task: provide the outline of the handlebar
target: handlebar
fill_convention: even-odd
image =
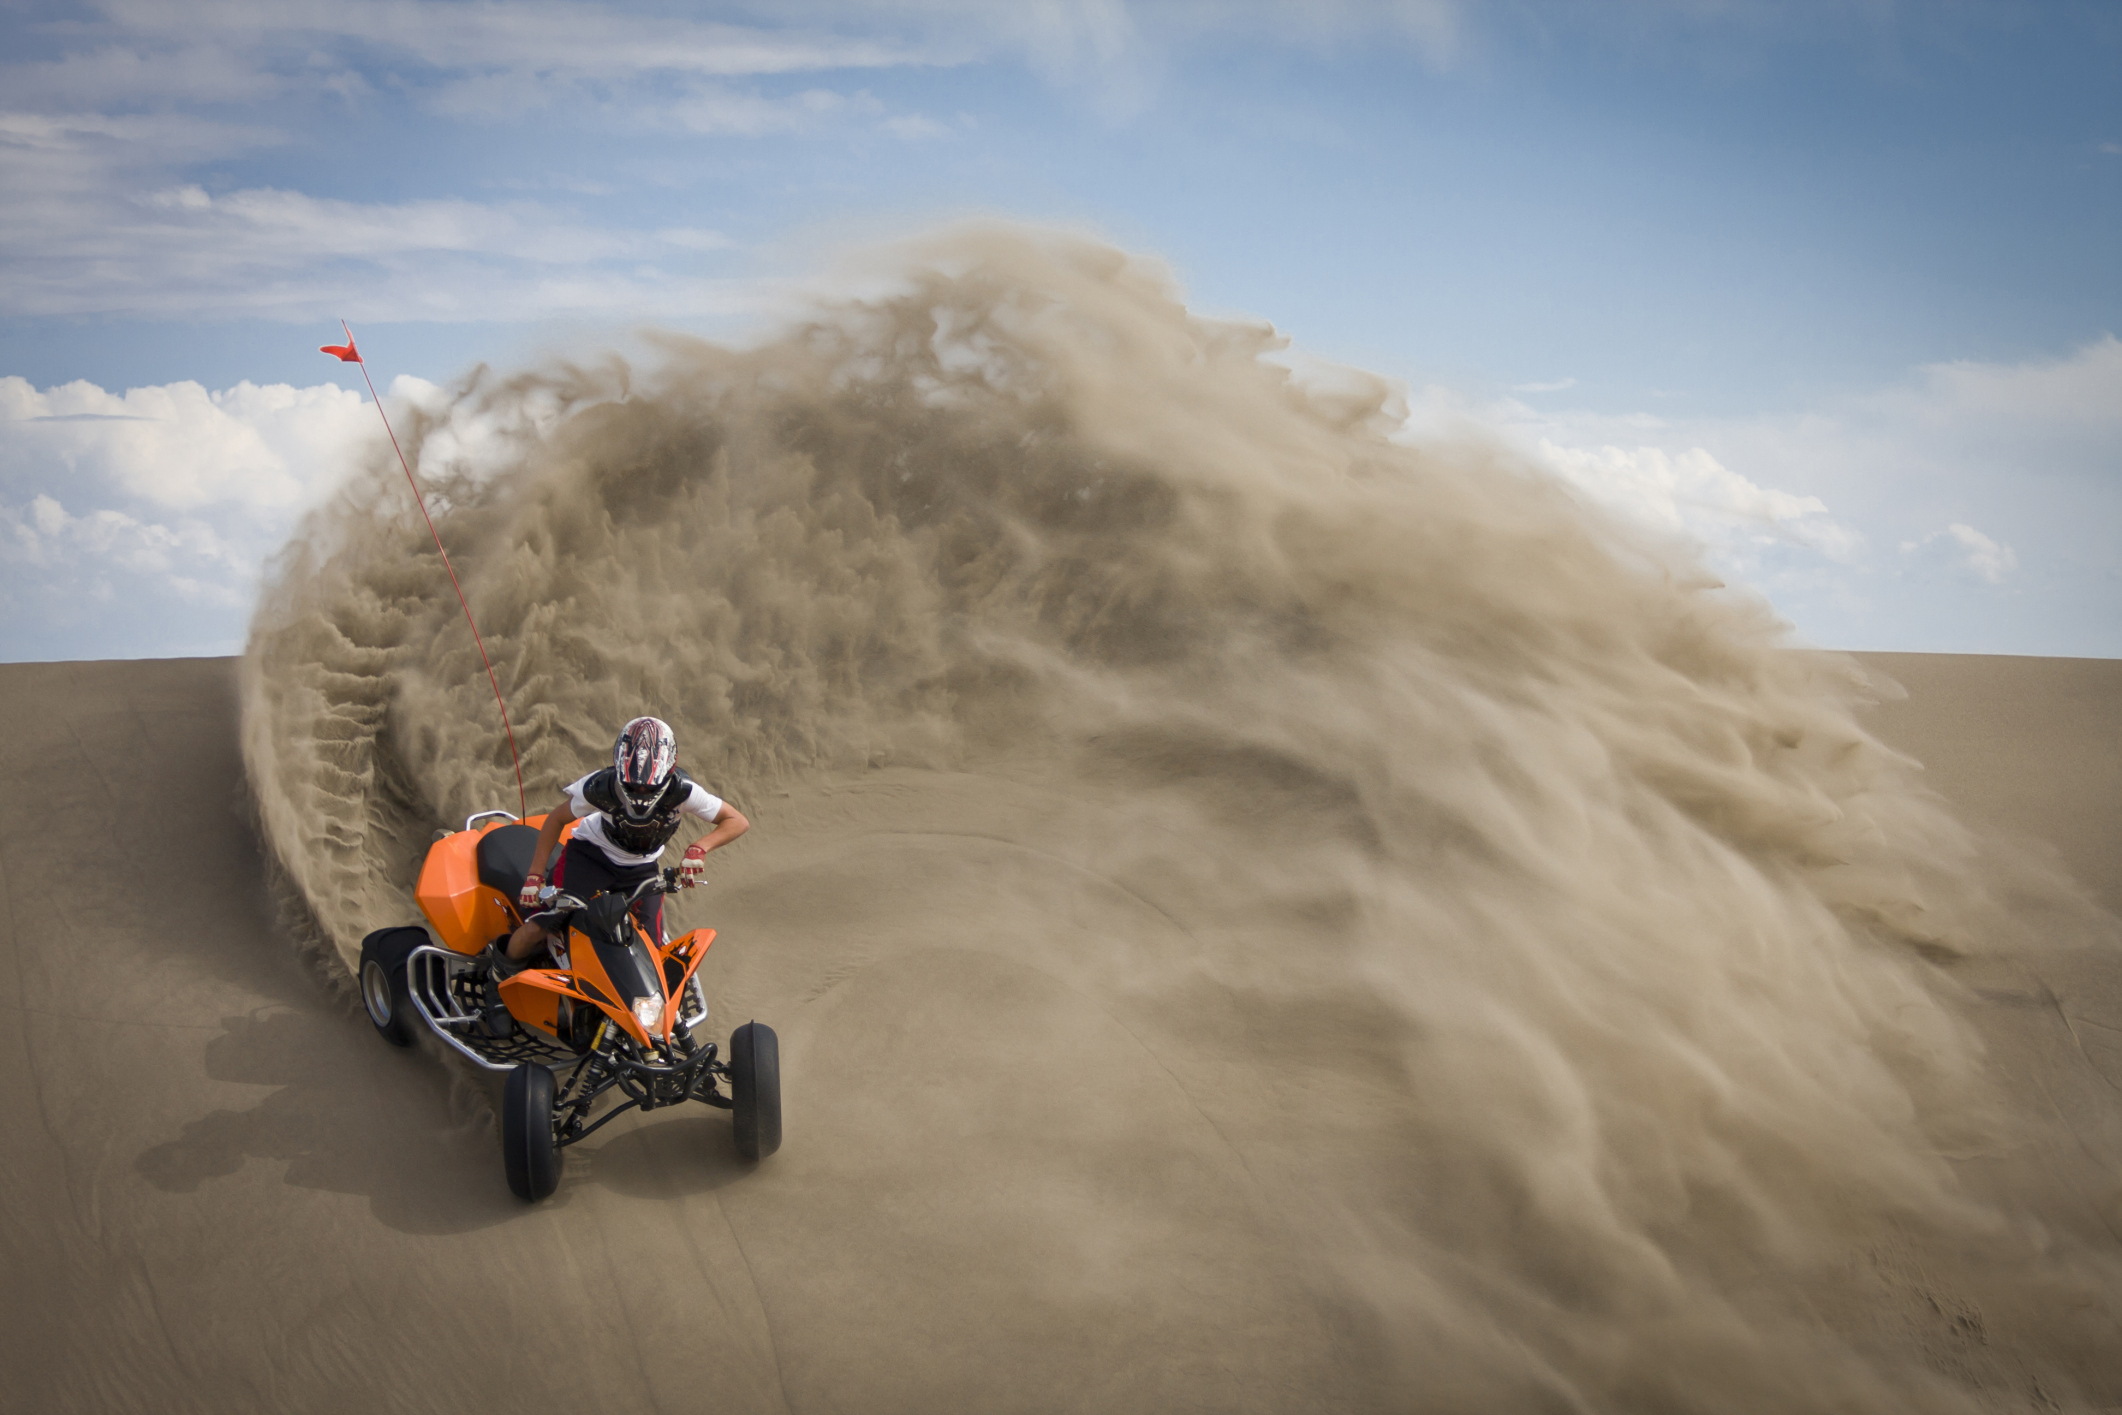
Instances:
[[[666,868],[657,875],[642,881],[628,896],[630,903],[646,895],[665,894],[678,891],[684,887],[679,880],[679,871],[675,868]]]
[[[676,892],[686,887],[680,880],[680,872],[674,868],[668,868],[643,880],[627,893],[626,898],[629,905],[644,897]],[[562,894],[549,884],[540,890],[538,914],[569,912],[585,907],[587,901],[571,894]]]

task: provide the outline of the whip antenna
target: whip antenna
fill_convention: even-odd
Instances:
[[[433,521],[368,373],[365,362],[359,354],[349,326],[342,320],[347,342],[342,346],[320,346],[320,351],[359,366],[416,502],[427,524],[464,613],[494,693],[510,748],[519,792],[519,804],[523,815],[528,815],[527,800],[521,773],[520,757],[498,682],[465,596]]]

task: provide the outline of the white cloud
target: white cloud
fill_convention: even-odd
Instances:
[[[1117,0],[1041,0],[1011,7],[953,0],[779,6],[771,23],[743,25],[571,0],[502,5],[441,0],[109,0],[41,36],[58,57],[0,64],[0,86],[13,110],[0,115],[1,316],[269,317],[451,320],[561,316],[711,318],[749,314],[755,302],[703,266],[722,241],[663,237],[671,215],[636,224],[612,201],[572,209],[555,203],[348,199],[287,178],[229,188],[228,174],[207,165],[276,144],[314,141],[319,118],[357,126],[371,107],[421,107],[446,119],[511,122],[538,111],[547,122],[677,138],[926,141],[953,131],[936,117],[900,110],[847,81],[885,69],[1001,60],[1022,62],[1116,118],[1136,111],[1150,93],[1163,51],[1215,34],[1333,44],[1375,35],[1428,44],[1451,29],[1453,9],[1439,0],[1282,6],[1259,1],[1148,6]],[[635,188],[676,167],[687,184],[701,179],[688,156],[639,150],[635,166],[591,174]],[[219,121],[234,109],[269,121]]]
[[[1466,42],[1466,25],[1461,5],[1451,0],[1309,0],[1303,4],[1288,4],[1278,0],[1195,0],[1166,7],[1139,6],[1145,17],[1154,12],[1163,23],[1183,32],[1254,35],[1322,50],[1380,41],[1409,45],[1426,63],[1441,68],[1456,60]]]
[[[684,130],[705,135],[730,135],[748,137],[812,132],[827,123],[856,113],[872,115],[882,112],[880,105],[866,94],[846,95],[823,89],[812,89],[779,98],[719,89],[707,89],[675,102],[666,110],[668,120]]]
[[[635,133],[670,132],[745,139],[778,136],[850,136],[891,122],[884,105],[864,89],[847,92],[815,85],[791,92],[767,92],[714,80],[697,80],[678,85],[676,97],[659,85],[609,86],[566,73],[506,71],[470,75],[446,83],[424,100],[432,111],[451,117],[488,122],[510,122],[541,110],[565,109],[577,119],[606,130]]]
[[[140,174],[75,147],[73,165],[53,162],[55,181],[25,180],[0,211],[0,245],[17,277],[0,285],[0,314],[37,316],[103,313],[321,318],[534,318],[559,312],[681,316],[742,308],[730,285],[695,269],[702,256],[730,245],[720,234],[698,227],[631,229],[582,219],[566,208],[525,200],[479,202],[455,198],[381,203],[344,201],[265,187],[214,194],[195,184],[141,188]],[[20,175],[20,151],[0,135],[0,178]]]
[[[1878,394],[1864,403],[1886,415],[1902,417],[1936,427],[1966,427],[1975,423],[2002,423],[2018,428],[2103,428],[2112,433],[2122,429],[2122,341],[2110,334],[2065,357],[2010,365],[1963,360],[1924,366],[1914,387]]]
[[[453,118],[505,119],[543,108],[572,125],[722,137],[920,135],[926,120],[834,86],[842,75],[952,59],[933,46],[797,23],[745,26],[566,0],[505,5],[398,0],[356,4],[230,0],[113,0],[42,35],[58,57],[1,64],[0,245],[9,278],[0,282],[0,316],[120,315],[312,318],[336,313],[406,319],[731,314],[744,303],[699,266],[726,243],[694,226],[633,222],[607,201],[592,207],[453,199],[357,200],[256,182],[233,189],[208,164],[310,137],[321,104],[334,122],[358,121],[364,104],[419,105]],[[789,92],[736,89],[736,80],[785,81],[808,73],[827,77]],[[225,104],[273,121],[236,123],[211,117]]]
[[[45,570],[87,564],[105,573],[92,578],[107,584],[110,570],[153,579],[184,600],[227,608],[247,608],[247,599],[236,584],[247,568],[238,554],[209,524],[195,518],[173,518],[173,523],[147,522],[118,510],[102,509],[75,517],[53,496],[38,494],[25,512],[0,504],[0,519],[19,564]]]
[[[254,538],[232,539],[207,516],[141,514],[112,507],[73,509],[52,494],[36,493],[26,503],[0,492],[0,659],[96,658],[133,655],[226,654],[239,650],[254,592],[255,566],[267,547]]]
[[[1515,393],[1542,393],[1564,391],[1576,386],[1577,380],[1573,377],[1566,377],[1557,381],[1547,382],[1536,382],[1513,385],[1510,390]]]
[[[1538,444],[1541,460],[1595,500],[1639,522],[1696,539],[1723,560],[1739,560],[1742,548],[1784,543],[1806,547],[1834,561],[1848,563],[1863,546],[1863,535],[1832,517],[1821,499],[1761,486],[1726,467],[1702,447],[1690,447],[1675,454],[1658,447],[1567,447],[1542,437]]]
[[[1902,543],[1903,554],[1915,555],[1948,541],[1959,553],[1953,557],[1959,565],[1990,585],[2000,585],[2017,567],[2017,557],[2011,546],[1999,543],[1971,526],[1955,522],[1942,531],[1936,532],[1920,541]]]
[[[2109,335],[2059,357],[2010,364],[1963,360],[1922,366],[1901,383],[1785,414],[1723,419],[1577,410],[1547,414],[1513,398],[1483,403],[1431,388],[1415,399],[1408,437],[1486,436],[1501,439],[1602,504],[1651,529],[1692,540],[1721,575],[1764,591],[1815,643],[1978,652],[2122,653],[2122,483],[2122,342]]]
[[[933,62],[935,57],[898,42],[787,27],[749,27],[661,14],[631,13],[621,6],[568,3],[463,4],[437,0],[371,0],[367,3],[244,3],[240,0],[119,0],[99,6],[105,21],[72,26],[77,46],[57,60],[5,66],[0,77],[18,102],[43,100],[109,106],[161,101],[247,102],[301,88],[337,86],[350,95],[369,84],[352,66],[359,62],[389,70],[393,64],[446,73],[617,78],[663,73],[734,77],[877,68]]]
[[[1805,577],[1857,563],[1867,538],[1817,495],[1787,490],[1770,480],[1743,475],[1705,446],[1651,414],[1543,413],[1516,399],[1476,402],[1445,389],[1429,388],[1413,401],[1404,436],[1413,441],[1458,441],[1470,437],[1500,440],[1527,460],[1557,475],[1589,500],[1639,526],[1694,547],[1719,574],[1773,594],[1793,576]]]
[[[103,138],[161,159],[224,154],[280,141],[279,135],[270,130],[172,115],[117,115],[88,112],[48,112],[0,111],[0,145],[31,151],[70,153]]]
[[[260,561],[283,542],[300,510],[338,482],[361,455],[372,455],[381,428],[364,396],[330,385],[303,388],[245,383],[214,392],[190,381],[114,392],[83,381],[42,389],[11,375],[0,381],[0,580],[0,657],[69,656],[118,650],[135,634],[144,648],[161,642],[199,652],[228,652],[240,643]]]
[[[114,652],[233,652],[241,645],[262,560],[284,544],[299,515],[364,461],[391,457],[374,406],[363,395],[334,386],[241,385],[213,392],[189,381],[117,392],[80,382],[39,390],[20,377],[0,377],[0,658],[100,656]],[[407,446],[432,511],[445,508],[434,486],[444,475],[483,478],[512,463],[523,437],[547,434],[567,410],[554,398],[528,397],[499,414],[456,403],[437,385],[401,375],[389,387],[385,404],[402,440],[416,410],[434,420],[417,448]]]
[[[158,44],[152,36],[134,33],[119,25],[77,24],[72,31],[79,46],[53,60],[0,64],[0,87],[16,105],[54,105],[64,108],[157,106],[174,103],[254,103],[286,91],[303,77],[272,69],[241,48],[208,42],[184,33],[166,34]]]
[[[194,508],[215,502],[235,502],[251,508],[291,509],[344,472],[345,455],[373,416],[361,395],[330,385],[307,388],[245,383],[214,393],[190,381],[115,393],[81,381],[39,391],[18,376],[0,377],[1,481],[45,487],[86,483],[157,507]]]
[[[356,203],[273,189],[240,190],[216,198],[195,185],[148,193],[139,205],[160,215],[164,235],[193,237],[233,261],[312,261],[342,256],[373,258],[403,253],[466,252],[551,264],[583,264],[612,259],[637,260],[669,252],[657,235],[585,224],[536,203],[490,204],[454,199],[391,203]]]
[[[656,242],[676,250],[693,251],[723,250],[734,247],[734,241],[721,233],[707,228],[686,227],[659,229],[652,234]]]
[[[893,136],[909,141],[920,141],[949,135],[953,131],[949,124],[918,114],[904,114],[883,119],[881,127]]]
[[[1433,66],[1450,62],[1461,49],[1466,29],[1462,6],[1454,0],[1308,0],[1303,5],[1274,0],[1045,0],[1002,6],[983,0],[898,0],[892,4],[861,0],[784,0],[782,12],[829,26],[890,26],[922,36],[926,44],[976,56],[1015,55],[1052,74],[1083,79],[1095,67],[1128,63],[1150,48],[1171,48],[1219,37],[1264,40],[1323,51],[1359,43],[1407,45]]]
[[[501,120],[564,104],[580,109],[615,108],[641,120],[655,107],[625,97],[663,80],[768,78],[1012,60],[1085,95],[1106,117],[1123,118],[1142,109],[1169,54],[1223,37],[1333,51],[1357,44],[1404,46],[1439,68],[1458,54],[1465,29],[1456,0],[1317,0],[1298,6],[1275,0],[1038,0],[1006,6],[975,0],[789,0],[773,9],[775,23],[727,23],[627,5],[528,0],[503,5],[431,0],[284,0],[103,0],[99,20],[75,21],[64,37],[70,48],[57,59],[0,66],[0,85],[18,104],[127,109],[169,103],[254,103],[312,91],[358,106],[380,92],[401,90],[449,115]]]

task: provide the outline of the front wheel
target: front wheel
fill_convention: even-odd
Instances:
[[[746,1160],[755,1162],[774,1153],[781,1145],[782,1129],[777,1036],[769,1026],[752,1021],[738,1027],[732,1035],[728,1070],[731,1083],[733,1132],[738,1153]]]
[[[504,1090],[502,1124],[505,1165],[509,1187],[516,1196],[531,1203],[552,1195],[558,1185],[563,1159],[555,1142],[553,1120],[555,1083],[552,1071],[541,1064],[526,1062],[510,1071]]]
[[[429,942],[425,930],[415,926],[379,930],[368,935],[362,943],[358,977],[364,1007],[373,1025],[386,1041],[401,1047],[412,1046],[415,1037],[414,1012],[407,985],[407,958],[413,949]]]

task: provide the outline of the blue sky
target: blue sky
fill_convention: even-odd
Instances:
[[[375,372],[411,399],[470,365],[597,349],[651,322],[729,338],[772,324],[849,248],[977,214],[1070,225],[1170,262],[1198,309],[1272,319],[1307,357],[1372,367],[1409,387],[1412,437],[1506,441],[1606,504],[1697,543],[1715,567],[1766,592],[1808,641],[1839,647],[2122,656],[2122,11],[2112,5],[1680,0],[1317,3],[787,3],[770,7],[130,0],[0,8],[0,264],[1,659],[235,652],[257,565],[374,431],[355,376],[314,353],[340,315],[354,321]]]

